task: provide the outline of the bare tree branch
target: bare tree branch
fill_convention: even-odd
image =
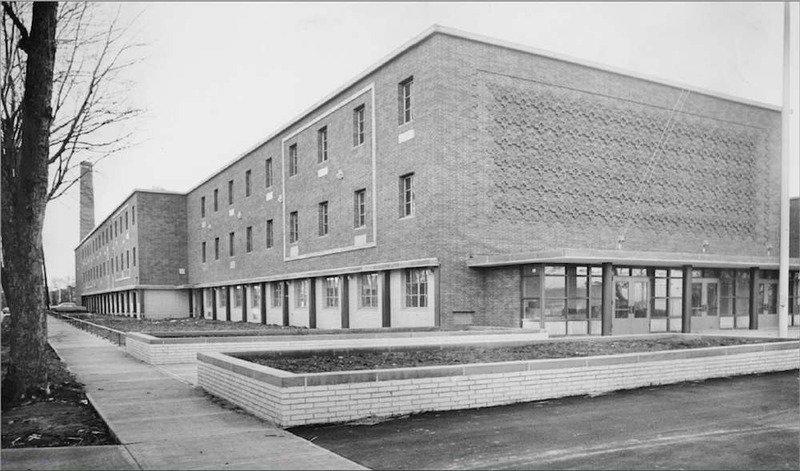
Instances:
[[[27,52],[28,48],[28,44],[29,36],[28,30],[16,14],[13,9],[10,3],[3,1],[2,5],[5,12],[10,18],[19,31],[21,36],[19,43],[19,48]]]

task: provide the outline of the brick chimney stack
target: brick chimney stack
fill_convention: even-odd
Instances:
[[[93,179],[92,172],[92,163],[84,160],[80,165],[80,239],[82,239],[91,232],[95,225],[94,204]]]

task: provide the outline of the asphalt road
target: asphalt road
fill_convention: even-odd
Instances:
[[[796,371],[728,378],[617,392],[596,397],[577,397],[473,410],[428,413],[369,425],[348,425],[294,428],[289,431],[372,469],[793,469],[800,469],[800,382]]]

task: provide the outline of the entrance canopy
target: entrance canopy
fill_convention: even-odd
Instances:
[[[536,263],[598,265],[602,263],[611,263],[615,265],[640,266],[678,267],[687,265],[714,268],[746,268],[755,267],[765,270],[777,270],[779,266],[779,256],[760,257],[750,256],[692,253],[610,250],[574,248],[555,248],[538,251],[508,254],[475,255],[466,260],[468,268],[483,268]],[[791,258],[790,269],[800,269],[800,258]]]

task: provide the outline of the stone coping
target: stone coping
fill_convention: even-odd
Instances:
[[[154,333],[132,332],[125,333],[127,337],[146,344],[189,344],[262,342],[266,340],[277,342],[292,342],[301,341],[363,339],[398,338],[415,338],[461,336],[496,335],[513,334],[545,334],[539,329],[489,329],[452,330],[397,331],[390,328],[383,330],[376,330],[370,329],[364,332],[358,332],[358,329],[340,330],[318,330],[310,329],[309,333],[297,334],[226,335],[200,335],[193,337],[159,337]]]
[[[439,377],[460,376],[571,368],[576,368],[676,360],[716,356],[726,356],[746,353],[800,349],[800,340],[772,341],[764,343],[689,349],[556,359],[548,359],[454,365],[399,368],[320,373],[292,373],[254,363],[223,353],[197,353],[197,362],[204,362],[241,375],[282,388],[333,385],[353,383],[390,381],[394,380]],[[349,349],[316,349],[316,353],[374,350],[389,351],[392,347],[383,349],[354,347]],[[236,352],[235,356],[246,357],[265,353],[263,352]],[[295,351],[283,351],[284,356]],[[449,349],[460,345],[447,345]]]

